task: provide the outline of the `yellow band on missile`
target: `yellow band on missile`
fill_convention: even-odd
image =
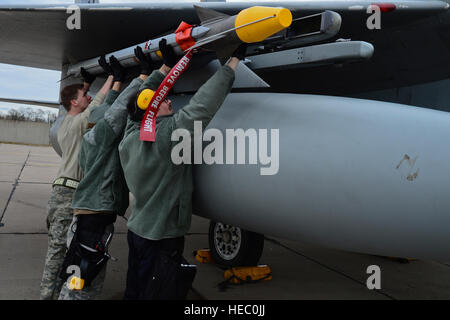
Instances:
[[[235,21],[236,33],[240,40],[246,43],[260,42],[282,30],[290,26],[292,22],[292,14],[288,9],[282,8],[256,6],[241,11],[237,16]],[[245,25],[268,17],[272,17],[246,26]],[[238,27],[243,26],[245,27],[238,28]]]
[[[82,290],[84,286],[84,279],[73,276],[71,279],[69,285],[68,283],[68,287],[72,290]]]
[[[140,109],[145,110],[146,110],[155,92],[153,90],[149,89],[144,89],[139,95],[137,99],[137,105]]]

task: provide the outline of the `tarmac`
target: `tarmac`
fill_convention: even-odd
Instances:
[[[344,299],[371,300],[410,299],[450,299],[450,263],[416,260],[403,263],[389,258],[346,252],[280,239],[266,237],[264,251],[259,263],[268,265],[272,271],[272,280],[240,285],[230,285],[224,290],[219,289],[218,284],[224,281],[224,270],[215,264],[204,264],[196,261],[192,253],[196,249],[208,248],[208,234],[209,220],[193,215],[192,225],[185,242],[185,257],[191,264],[196,264],[198,269],[192,290],[187,297],[191,300],[282,300],[325,299],[340,300]],[[0,300],[32,300],[39,299],[39,286],[42,275],[47,245],[47,231],[46,227],[47,205],[51,189],[51,185],[56,176],[60,158],[51,147],[20,145],[0,143]],[[126,280],[128,248],[126,237],[127,229],[125,220],[119,217],[115,225],[116,231],[110,250],[111,255],[120,260],[108,262],[107,274],[102,294],[99,299],[122,299]],[[373,265],[378,266],[380,271],[381,289],[369,289],[367,284],[372,274],[367,272],[368,267]]]

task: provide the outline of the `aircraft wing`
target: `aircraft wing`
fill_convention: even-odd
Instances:
[[[58,102],[37,100],[13,99],[15,98],[1,98],[0,96],[0,102],[16,103],[20,103],[28,105],[33,105],[47,107],[55,108],[59,108],[60,104]]]
[[[81,21],[79,30],[69,30],[66,24],[73,11],[67,10],[70,5],[36,5],[32,7],[26,5],[0,6],[0,63],[4,63],[58,70],[65,64],[71,64],[143,42],[162,34],[173,32],[182,20],[192,24],[199,22],[192,3],[167,3],[152,2],[143,4],[79,4]],[[319,1],[284,2],[194,3],[199,5],[231,15],[245,8],[257,5],[272,6],[281,6],[291,10],[294,19],[327,10],[338,12],[343,20],[339,37],[354,37],[367,30],[365,26],[368,15],[366,11],[369,4],[386,4],[386,2],[374,1]],[[388,4],[396,6],[394,10],[383,15],[383,29],[407,24],[413,21],[435,15],[448,9],[449,4],[441,1],[392,1]]]

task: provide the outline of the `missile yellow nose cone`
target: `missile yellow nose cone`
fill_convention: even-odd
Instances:
[[[145,110],[146,110],[154,94],[154,91],[150,89],[144,89],[139,95],[137,99],[137,105],[140,109]]]
[[[236,33],[240,40],[246,43],[260,42],[282,30],[290,26],[292,22],[292,14],[288,9],[282,8],[256,6],[241,11],[237,16],[235,22]],[[262,21],[255,22],[259,20]]]
[[[70,283],[68,285],[71,290],[82,290],[84,286],[84,279],[73,276],[71,279]]]

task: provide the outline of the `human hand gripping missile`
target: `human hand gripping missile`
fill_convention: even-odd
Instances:
[[[160,40],[164,38],[168,45],[172,46],[177,55],[181,55],[190,50],[200,48],[216,52],[219,59],[228,58],[233,51],[242,43],[257,43],[289,27],[292,21],[292,14],[288,9],[282,8],[255,6],[240,11],[237,15],[231,16],[210,9],[194,6],[201,22],[201,26],[195,26],[182,22],[174,33],[139,44],[145,54],[150,54],[152,61],[159,61],[163,58],[158,46]],[[99,56],[73,65],[69,67],[67,74],[78,76],[82,67],[92,74],[101,74],[103,70],[98,62]],[[136,45],[106,55],[107,60],[113,54],[124,68],[138,65],[134,51]]]

